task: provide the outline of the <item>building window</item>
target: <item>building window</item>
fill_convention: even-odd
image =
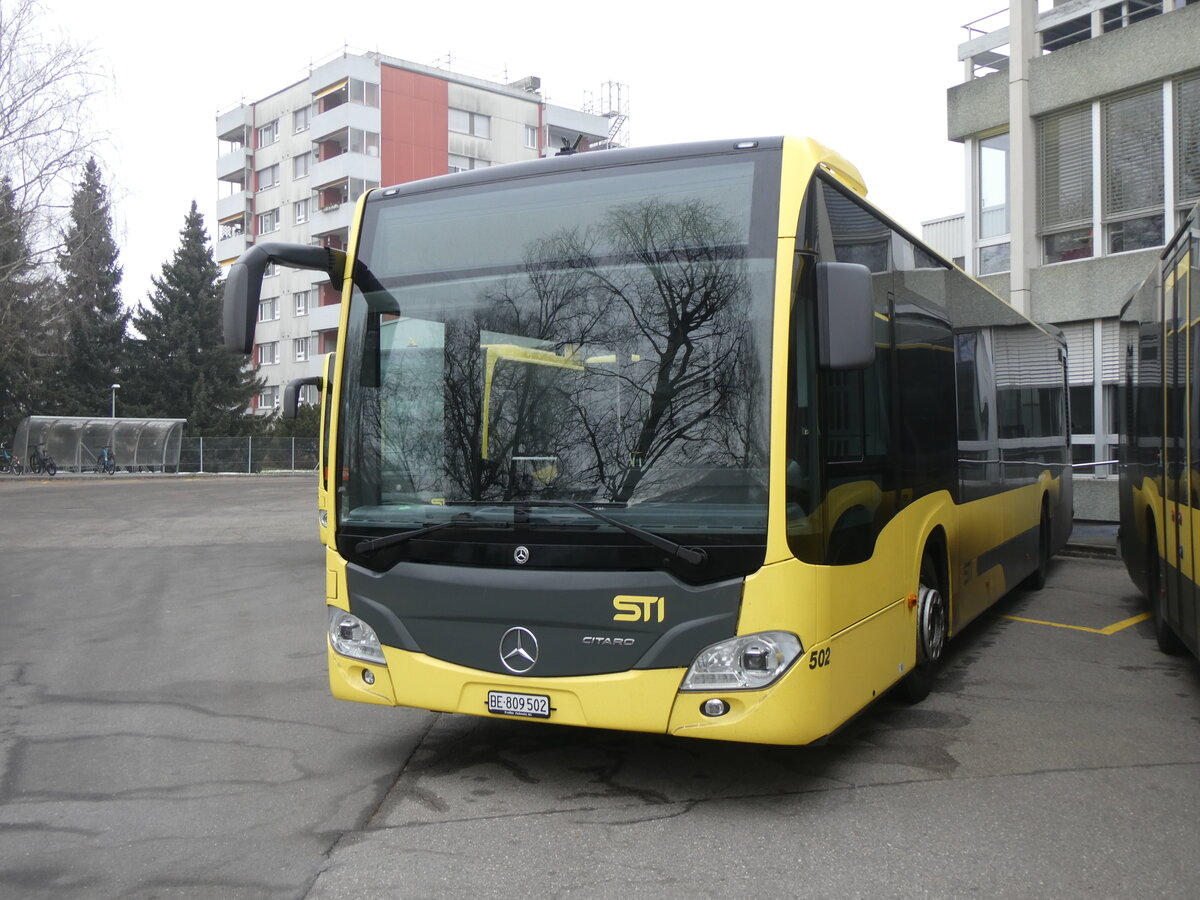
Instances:
[[[277,298],[271,298],[260,301],[259,308],[258,321],[261,322],[273,321],[279,319],[279,307]]]
[[[1067,357],[1071,424],[1072,460],[1078,464],[1103,462],[1113,458],[1118,444],[1118,400],[1117,395],[1122,359],[1118,322],[1112,319],[1066,323],[1061,325],[1068,347]],[[1111,466],[1084,466],[1076,470],[1076,476],[1104,476],[1116,473]]]
[[[264,234],[276,231],[280,228],[280,221],[279,210],[276,208],[257,215],[258,234]]]
[[[278,264],[274,261],[270,261],[264,269],[263,278],[272,277],[279,274]]]
[[[296,201],[294,205],[294,220],[297,225],[307,222],[309,217],[309,198]]]
[[[264,147],[274,143],[278,140],[279,136],[278,121],[275,120],[257,128],[257,147]]]
[[[260,409],[273,409],[277,407],[279,403],[279,395],[277,386],[267,386],[257,397],[257,407]]]
[[[350,102],[374,108],[378,108],[380,104],[380,86],[374,83],[366,82],[355,79],[349,79],[349,93],[348,97]]]
[[[1175,116],[1175,200],[1177,209],[1187,210],[1200,199],[1200,76],[1194,76],[1177,82],[1174,86]]]
[[[1042,237],[1044,262],[1051,263],[1093,256],[1092,151],[1092,110],[1090,105],[1045,117],[1038,122],[1038,159],[1039,231]]]
[[[279,341],[263,343],[257,345],[257,359],[258,365],[273,365],[279,363]]]
[[[262,191],[279,185],[279,164],[274,164],[258,170],[256,173],[256,183],[258,191]]]
[[[449,173],[453,173],[475,169],[491,167],[491,161],[468,157],[456,154],[449,154],[448,161],[448,169]]]
[[[1104,129],[1103,165],[1104,183],[1104,219],[1108,253],[1115,253],[1163,245],[1164,168],[1163,163],[1163,104],[1161,88],[1155,88],[1106,100],[1102,106]]]
[[[295,309],[294,315],[299,317],[308,315],[309,309],[311,290],[307,290],[293,293],[293,297]]]
[[[524,125],[525,147],[528,149],[537,149],[537,133],[538,129],[532,125]]]
[[[1009,215],[1009,133],[1004,133],[980,139],[978,147],[978,176],[977,237],[979,244],[978,273],[983,275],[1006,271],[1010,268]]]
[[[294,349],[296,362],[303,362],[309,360],[309,337],[294,339]]]
[[[451,107],[448,111],[448,127],[451,132],[471,135],[482,138],[490,139],[490,117],[482,114],[469,112]]]
[[[311,105],[309,105],[296,109],[293,114],[293,129],[294,133],[299,133],[305,131],[310,127],[311,109]]]
[[[298,179],[307,176],[309,173],[312,155],[311,152],[304,152],[293,157],[293,179]]]

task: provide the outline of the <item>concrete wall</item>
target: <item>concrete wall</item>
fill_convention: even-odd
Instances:
[[[1144,84],[1160,82],[1188,70],[1200,68],[1200,5],[1192,5],[1030,60],[1030,115],[1038,116]],[[1005,126],[1008,121],[1008,72],[998,72],[948,89],[948,138],[960,142],[967,137]]]

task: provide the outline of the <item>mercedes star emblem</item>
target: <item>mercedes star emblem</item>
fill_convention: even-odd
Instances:
[[[499,652],[501,661],[508,670],[519,674],[527,672],[535,665],[538,655],[538,643],[532,632],[522,627],[513,627],[504,633],[500,641]]]
[[[524,546],[518,546],[514,552],[514,559],[517,564],[523,565],[528,562],[530,556],[530,552],[528,548]]]

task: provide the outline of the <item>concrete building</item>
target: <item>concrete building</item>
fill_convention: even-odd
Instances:
[[[1006,11],[971,24],[958,55],[965,65],[964,82],[948,90],[948,133],[966,149],[966,214],[924,223],[925,239],[1024,313],[1061,327],[1068,338],[1071,422],[1076,468],[1076,519],[1117,520],[1116,466],[1090,465],[1113,459],[1116,451],[1116,388],[1121,368],[1116,317],[1134,288],[1150,273],[1158,253],[1187,210],[1200,199],[1200,3],[1186,0],[1068,0],[1052,3],[1018,0]]]
[[[370,53],[345,54],[312,69],[308,77],[252,103],[241,104],[216,116],[218,201],[215,255],[222,265],[231,264],[255,241],[306,243],[346,248],[356,200],[370,188],[548,155],[562,148],[600,149],[623,142],[628,110],[624,87],[610,83],[601,91],[607,105],[598,110],[576,110],[545,103],[536,76],[505,85]],[[277,407],[288,380],[318,373],[320,357],[335,348],[341,296],[321,273],[278,268],[264,278],[253,364],[267,385],[254,404],[263,414]],[[313,388],[301,399],[314,400]]]

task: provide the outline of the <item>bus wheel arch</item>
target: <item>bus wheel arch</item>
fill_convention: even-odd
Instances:
[[[901,681],[898,685],[901,698],[910,703],[920,702],[930,693],[949,635],[949,614],[948,573],[945,535],[939,526],[929,535],[922,553],[918,581],[916,611],[916,665]]]

